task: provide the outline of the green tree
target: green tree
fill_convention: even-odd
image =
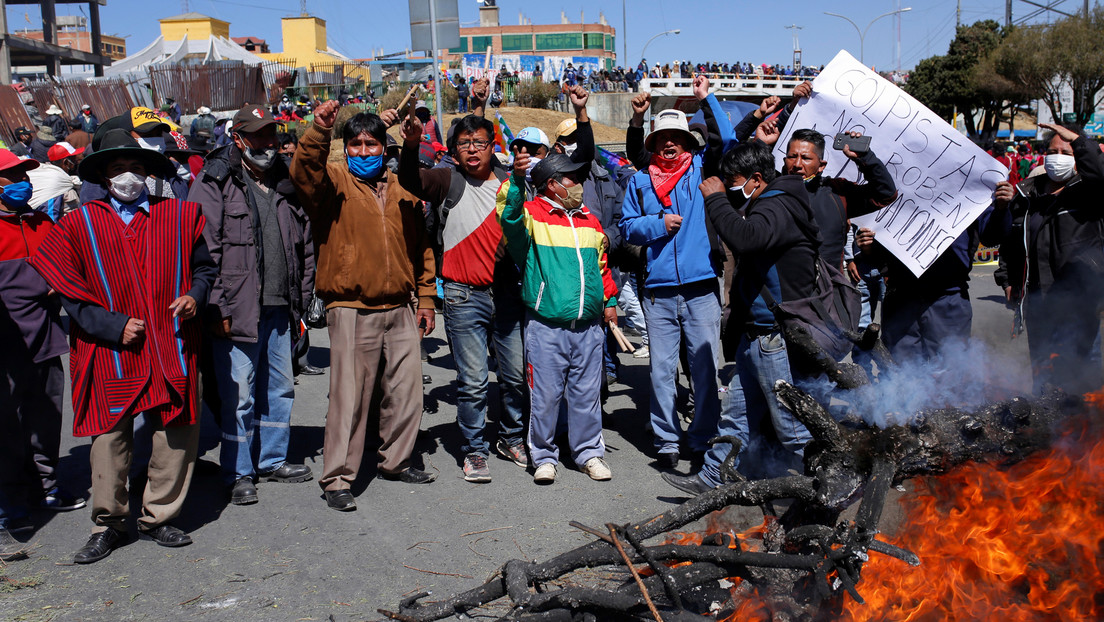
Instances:
[[[959,26],[946,55],[932,57],[922,60],[910,74],[906,90],[942,117],[950,119],[956,110],[964,115],[967,134],[973,139],[984,144],[992,141],[1005,103],[1004,92],[999,92],[987,80],[979,79],[978,70],[1001,43],[1004,34],[997,21],[983,20],[968,26]]]
[[[1098,5],[1087,15],[1068,17],[1051,24],[1017,28],[1007,36],[992,56],[992,65],[996,73],[1015,85],[1017,89],[1042,99],[1050,110],[1054,118],[1060,120],[1063,112],[1074,112],[1078,126],[1090,121],[1097,105],[1101,104],[1101,91],[1104,86],[1104,8]],[[1062,110],[1061,95],[1067,86],[1073,93],[1073,111]]]

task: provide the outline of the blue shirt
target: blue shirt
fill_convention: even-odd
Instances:
[[[149,205],[148,192],[144,191],[133,203],[126,204],[121,202],[113,195],[109,195],[110,203],[125,225],[129,225],[136,213],[140,210],[148,214],[149,210]]]

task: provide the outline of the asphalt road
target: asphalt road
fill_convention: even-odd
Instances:
[[[396,609],[401,596],[421,589],[442,597],[480,584],[510,558],[544,560],[594,539],[568,526],[573,519],[595,527],[647,519],[686,499],[683,494],[664,483],[651,459],[651,438],[647,422],[647,362],[622,355],[621,384],[615,385],[605,408],[605,437],[613,480],[597,483],[572,468],[563,468],[552,486],[536,486],[528,473],[504,460],[491,458],[492,483],[473,485],[462,480],[459,432],[455,423],[454,372],[440,323],[426,343],[432,359],[423,368],[434,379],[426,389],[426,408],[417,450],[427,469],[440,473],[436,483],[418,486],[382,480],[367,466],[355,491],[359,510],[344,514],[327,509],[317,483],[259,484],[259,504],[233,507],[218,479],[217,450],[202,457],[178,526],[191,533],[196,543],[177,550],[136,539],[93,566],[71,565],[72,554],[86,541],[91,525],[88,509],[65,513],[40,513],[29,559],[0,567],[9,582],[0,581],[0,619],[28,621],[65,620],[378,620],[377,607]],[[1029,390],[1025,339],[1009,340],[1011,313],[1004,307],[988,266],[974,269],[974,335],[991,353],[978,356],[977,365],[999,371],[1003,382]],[[328,375],[300,377],[292,421],[291,461],[304,462],[319,474],[328,382]],[[64,433],[60,478],[74,493],[89,494],[88,441]],[[312,330],[312,362],[325,365],[329,356],[326,332]],[[743,509],[729,520],[750,527],[762,522],[757,510]],[[883,528],[890,531],[898,517],[892,504],[883,518]],[[72,415],[67,409],[65,430],[70,430]]]

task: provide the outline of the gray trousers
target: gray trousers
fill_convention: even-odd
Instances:
[[[581,321],[573,328],[548,325],[530,314],[525,330],[526,374],[531,396],[531,415],[528,442],[531,457],[535,466],[559,462],[559,449],[553,442],[561,401],[566,401],[566,416],[569,443],[573,461],[580,467],[593,457],[603,457],[605,452],[602,430],[602,415],[600,397],[603,374],[603,349],[605,336],[599,320]]]

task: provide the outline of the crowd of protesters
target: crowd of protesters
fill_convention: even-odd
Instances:
[[[564,89],[575,114],[553,129],[523,128],[504,153],[495,153],[495,126],[484,115],[492,89],[485,79],[469,85],[470,112],[442,132],[417,100],[402,110],[356,113],[335,133],[339,100],[312,104],[314,118],[301,137],[278,133],[272,108],[247,103],[226,122],[202,107],[186,136],[169,111],[139,108],[100,123],[88,108],[68,123],[52,107],[36,132],[21,128],[11,150],[0,149],[0,364],[6,392],[0,404],[0,560],[19,559],[38,512],[91,508],[92,534],[73,558],[80,565],[101,560],[128,538],[126,523],[135,512],[140,535],[168,548],[187,545],[192,537],[173,524],[187,503],[205,408],[217,423],[222,483],[232,505],[255,505],[268,483],[294,484],[317,478],[329,509],[356,510],[352,488],[375,436],[379,476],[409,484],[430,484],[437,474],[420,469],[414,451],[423,409],[420,340],[442,323],[456,369],[455,389],[463,478],[472,483],[490,483],[492,452],[547,486],[562,468],[557,435],[566,430],[571,463],[597,482],[612,479],[602,430],[602,398],[617,376],[619,309],[645,344],[634,356],[649,359],[648,415],[656,467],[669,484],[695,496],[725,483],[727,464],[757,478],[799,469],[809,430],[770,393],[777,380],[795,383],[829,405],[833,388],[781,331],[779,307],[817,298],[827,281],[849,279],[863,294],[860,316],[812,319],[829,332],[872,324],[880,303],[884,342],[896,360],[936,360],[947,348],[962,349],[971,334],[969,275],[977,243],[1003,244],[1005,291],[1026,322],[1037,390],[1049,383],[1077,391],[1101,386],[1097,310],[1104,300],[1104,218],[1096,207],[1104,176],[1101,149],[1074,129],[1046,124],[1041,171],[999,184],[993,203],[924,274],[916,276],[850,220],[888,206],[899,197],[892,177],[877,153],[841,150],[862,174],[862,184],[824,176],[826,137],[809,128],[792,128],[780,171],[772,153],[796,103],[814,92],[804,81],[787,102],[771,96],[734,126],[711,93],[707,73],[744,72],[748,66],[675,64],[690,73],[705,123],[691,126],[682,110],[659,110],[645,135],[650,94],[635,95],[622,164],[599,157],[587,109],[589,91],[576,79]],[[307,345],[306,323],[330,332],[329,400],[320,473],[288,460],[297,371],[321,373],[299,361]],[[57,479],[66,353],[69,358],[75,436],[91,438],[92,500],[73,495]],[[686,430],[676,408],[679,366],[690,380],[692,416]],[[1017,145],[1004,156],[1010,164],[1039,160]],[[725,360],[736,363],[726,388],[718,377]],[[833,352],[870,365],[867,350]],[[491,394],[501,402],[497,421],[487,421]],[[129,508],[128,477],[142,508]],[[499,390],[488,391],[492,358]],[[401,142],[386,134],[398,124]]]

